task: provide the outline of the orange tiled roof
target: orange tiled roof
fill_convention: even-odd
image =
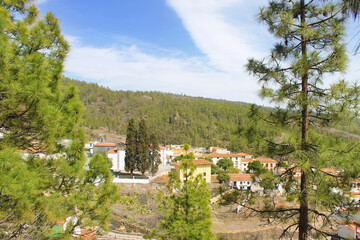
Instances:
[[[269,158],[263,157],[259,157],[255,159],[257,160],[255,161],[258,161],[262,163],[277,163],[277,161]]]
[[[119,148],[115,148],[110,150],[106,153],[117,153],[118,149]]]
[[[204,159],[196,159],[192,161],[195,163],[193,164],[198,165],[211,165],[214,163],[211,163],[211,162]],[[178,166],[182,165],[181,164],[181,162],[179,161],[174,163],[173,164],[173,165]]]
[[[116,143],[97,143],[96,142],[95,147],[115,147],[116,145]]]
[[[253,181],[253,174],[242,174],[232,173],[228,173],[228,174],[230,177],[230,181],[236,182],[239,181]]]
[[[240,156],[253,156],[251,154],[240,152],[242,153],[236,153]]]
[[[166,175],[163,175],[159,176],[152,180],[153,183],[168,183],[169,181],[169,177]]]

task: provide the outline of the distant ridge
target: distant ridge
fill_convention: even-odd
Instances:
[[[83,125],[91,129],[105,128],[110,132],[125,135],[126,131],[126,123],[131,118],[139,119],[146,118],[150,131],[158,133],[159,141],[163,144],[187,143],[193,146],[202,146],[206,147],[213,146],[225,147],[233,152],[246,151],[254,153],[255,150],[260,150],[261,146],[256,145],[260,139],[256,139],[262,136],[265,137],[274,138],[283,136],[279,128],[275,127],[273,128],[263,125],[262,121],[256,122],[255,129],[248,128],[251,124],[248,115],[250,104],[242,102],[237,102],[199,97],[194,97],[178,94],[155,92],[114,91],[94,83],[88,83],[66,78],[62,81],[64,85],[73,84],[77,87],[80,98],[85,108]],[[329,134],[336,134],[347,137],[351,137],[353,133],[357,135],[359,131],[349,130],[349,126],[345,125],[338,131],[331,131],[328,129],[321,129]],[[264,111],[271,109],[262,107]],[[251,135],[256,135],[253,140]],[[351,131],[351,135],[346,133]]]

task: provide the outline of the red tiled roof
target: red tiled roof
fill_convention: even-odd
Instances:
[[[240,152],[242,153],[236,153],[240,156],[253,156],[251,154]]]
[[[242,174],[232,173],[228,173],[228,174],[230,177],[230,181],[236,182],[239,181],[253,181],[253,174]]]
[[[255,159],[257,160],[255,161],[258,161],[262,163],[277,163],[277,161],[269,158],[263,157],[259,157]]]
[[[159,176],[152,180],[151,182],[156,183],[168,183],[169,181],[169,177],[166,175],[162,175],[160,176]]]
[[[110,150],[106,153],[117,153],[118,149],[119,148],[115,148]]]
[[[192,161],[195,163],[193,164],[198,165],[211,165],[214,163],[211,163],[211,162],[204,159],[196,159]],[[181,162],[179,161],[174,163],[173,164],[173,165],[178,166],[182,165],[181,164]]]
[[[96,142],[95,147],[115,147],[116,145],[116,143],[97,143]]]

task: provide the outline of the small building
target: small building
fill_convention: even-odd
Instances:
[[[124,171],[125,169],[125,148],[120,148],[120,147],[118,148],[114,148],[110,150],[106,153],[108,158],[112,161],[112,165],[111,170],[115,172]]]
[[[226,148],[215,147],[211,147],[206,151],[209,153],[213,153],[226,154],[230,154],[230,150],[229,152]]]
[[[253,174],[245,174],[229,173],[228,175],[230,176],[229,183],[230,187],[236,188],[240,190],[251,190],[251,186],[253,182]]]
[[[255,161],[259,161],[261,163],[264,168],[265,169],[269,171],[273,171],[276,167],[277,165],[277,161],[266,157],[259,157],[255,159]]]
[[[252,155],[245,153],[227,154],[214,153],[210,154],[201,156],[204,158],[209,157],[213,158],[212,159],[214,164],[218,164],[217,163],[220,159],[227,158],[231,159],[233,161],[234,167],[240,169],[241,167],[241,162],[244,160],[252,159]]]
[[[195,172],[194,170],[193,176],[201,175],[205,181],[207,183],[211,183],[211,167],[212,163],[204,159],[195,159],[193,161],[196,167]],[[175,166],[174,173],[177,178],[180,179],[181,182],[184,182],[185,178],[185,174],[186,175],[183,170],[180,169],[181,162],[176,162],[172,164]]]
[[[116,147],[116,143],[95,143],[93,152],[95,153],[93,154],[97,153],[106,153],[110,150],[115,148]]]
[[[359,239],[360,237],[360,224],[356,222],[351,222],[349,223],[340,223],[338,226],[338,236],[342,239]]]
[[[248,169],[248,164],[254,160],[248,159],[243,159],[245,160],[241,160],[240,167],[241,168],[239,168],[241,172],[246,172]]]

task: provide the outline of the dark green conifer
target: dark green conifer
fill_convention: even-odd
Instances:
[[[139,171],[144,175],[146,171],[148,171],[151,165],[150,160],[149,162],[150,152],[150,141],[147,128],[146,123],[144,119],[140,119],[139,126],[137,138],[137,149],[136,166],[138,170]]]
[[[158,144],[157,136],[154,134],[152,134],[150,139],[151,143],[150,148],[150,154],[149,158],[150,164],[150,171],[154,176],[158,170],[158,166],[161,164],[159,143]]]
[[[136,169],[137,149],[137,130],[135,124],[135,120],[131,118],[128,122],[126,140],[125,160],[125,170],[131,173],[131,176],[133,173]]]

